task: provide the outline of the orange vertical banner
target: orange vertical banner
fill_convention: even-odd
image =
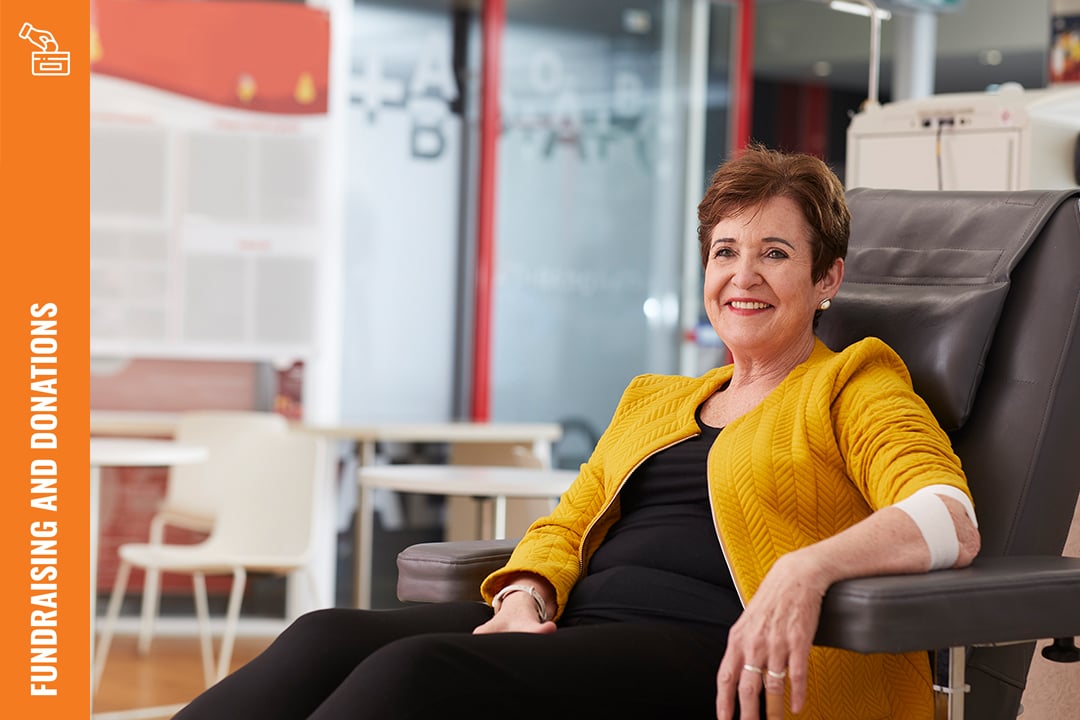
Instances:
[[[0,218],[3,247],[0,287],[0,401],[2,424],[0,550],[3,590],[0,596],[1,696],[8,718],[88,718],[90,709],[88,366],[89,332],[89,5],[86,0],[4,0],[0,12]]]

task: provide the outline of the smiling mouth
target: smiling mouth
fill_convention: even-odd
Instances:
[[[753,310],[766,309],[771,307],[771,305],[762,302],[742,301],[731,301],[727,304],[734,309],[749,310]]]

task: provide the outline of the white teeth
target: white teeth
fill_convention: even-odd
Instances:
[[[749,310],[760,309],[765,309],[771,306],[766,303],[758,302],[732,301],[730,302],[731,308]]]

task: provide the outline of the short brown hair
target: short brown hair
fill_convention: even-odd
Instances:
[[[821,159],[801,153],[784,153],[757,145],[752,145],[716,169],[698,209],[698,234],[703,267],[708,263],[712,231],[720,221],[776,197],[786,197],[798,205],[811,229],[811,241],[813,248],[812,281],[816,282],[823,278],[835,260],[846,256],[850,227],[850,216],[842,184],[833,171]]]

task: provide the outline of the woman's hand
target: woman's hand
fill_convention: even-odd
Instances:
[[[528,593],[522,592],[517,592],[506,596],[503,600],[497,613],[488,621],[475,628],[472,634],[490,634],[506,632],[525,632],[543,634],[555,632],[556,626],[553,621],[540,622],[537,612],[536,604]]]
[[[791,710],[798,713],[805,703],[808,656],[819,618],[822,599],[828,587],[808,552],[809,548],[780,557],[765,577],[753,598],[729,632],[728,645],[717,675],[717,717],[721,720],[733,720],[736,694],[741,708],[739,720],[759,720],[760,695],[764,687],[768,719],[783,718],[785,683],[790,683]]]
[[[717,676],[717,713],[719,720],[732,720],[736,693],[741,707],[740,720],[759,720],[759,695],[764,686],[769,719],[783,717],[784,682],[790,683],[790,710],[800,712],[805,702],[809,651],[816,631],[823,597],[830,584],[843,579],[876,575],[926,572],[930,566],[930,551],[917,524],[904,511],[888,505],[838,534],[780,557],[768,572],[757,591],[729,633],[728,645]],[[954,568],[967,566],[980,548],[979,533],[961,504],[952,497],[943,497],[957,532],[960,549]]]
[[[489,634],[505,632],[523,632],[546,634],[554,632],[557,628],[553,621],[540,621],[538,604],[528,592],[518,590],[505,595],[499,604],[496,613],[490,620],[475,628],[472,634]],[[553,585],[541,576],[530,573],[516,573],[505,579],[504,588],[514,585],[522,585],[530,587],[543,599],[544,608],[550,618],[555,615],[556,595]]]

